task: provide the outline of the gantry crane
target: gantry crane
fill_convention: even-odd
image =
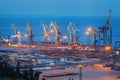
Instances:
[[[47,25],[42,21],[41,24],[42,29],[43,27],[44,33],[44,38],[46,41],[50,41],[49,34],[49,29]]]
[[[108,18],[105,25],[104,24],[105,30],[104,34],[105,36],[105,44],[108,45],[112,45],[112,30],[110,24],[110,20],[112,11],[110,10],[108,14]]]
[[[78,39],[79,39],[78,33],[79,31],[76,27],[71,21],[68,25],[68,30],[70,38],[70,42],[69,45],[75,45],[79,43]]]
[[[95,35],[94,38],[95,36],[94,40],[95,38],[94,42],[95,40],[94,44],[97,45],[110,45],[111,47],[112,43],[112,30],[110,24],[111,11],[112,12],[110,9],[107,20],[104,26],[98,28],[98,30],[95,30]]]
[[[33,41],[33,33],[32,35],[33,31],[32,28],[30,26],[30,22],[27,22],[27,29],[29,42],[32,43]]]
[[[57,45],[61,45],[61,40],[60,42],[61,37],[61,33],[56,22],[51,22],[50,25],[50,29],[53,27],[55,31],[56,35],[56,39],[55,44]]]

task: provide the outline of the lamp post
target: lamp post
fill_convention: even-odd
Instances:
[[[80,80],[82,80],[82,70],[83,66],[84,65],[80,64],[77,66],[80,70]]]
[[[105,50],[107,51],[108,58],[109,56],[109,51],[111,50],[111,46],[105,46]]]
[[[116,51],[116,56],[119,56],[120,52],[118,51]]]
[[[18,31],[16,37],[17,35],[18,41],[18,46],[21,46],[21,33],[22,32]]]
[[[63,35],[63,38],[66,44],[67,37],[66,34],[64,37]]]
[[[87,35],[86,41],[87,39],[87,44],[89,44],[89,36],[90,32],[87,31],[85,34]]]
[[[26,39],[26,46],[28,49],[29,51],[29,45],[28,38],[28,34],[24,34],[24,36]],[[27,57],[26,56],[26,58],[27,58]]]
[[[27,40],[27,45],[29,50],[29,45],[28,38],[28,34],[24,34],[24,36]]]
[[[55,31],[52,29],[51,28],[50,33],[53,33]]]
[[[53,41],[51,39],[53,39],[53,36],[52,38],[54,31],[53,29],[49,29],[49,36],[51,36],[51,37],[50,40]]]
[[[47,68],[47,44],[48,40],[46,38],[46,56],[45,59],[46,57],[45,63]],[[44,37],[48,38],[50,36],[48,35],[50,34],[46,33],[45,32]]]
[[[65,42],[66,44],[67,37],[65,34],[62,38],[63,38]],[[64,61],[65,64],[66,60],[65,59],[67,59],[67,55],[65,51]],[[63,46],[64,46],[64,45],[63,44]],[[62,46],[62,48],[63,48],[63,47]]]
[[[85,34],[87,35],[87,37],[89,38],[89,36],[92,34],[92,39],[94,44],[94,28],[91,25],[90,27],[89,26]],[[90,40],[88,39],[88,40]]]

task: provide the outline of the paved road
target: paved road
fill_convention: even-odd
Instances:
[[[84,68],[83,69],[83,73],[82,71],[83,76],[82,80],[120,80],[120,79],[117,79],[118,75],[119,77],[119,72],[114,71],[109,68],[105,67],[103,67],[100,65],[94,65],[96,66],[92,66]],[[79,68],[68,68],[65,70],[60,70],[48,71],[44,71],[43,74],[50,74],[64,72],[69,72],[67,71],[72,72],[78,72],[79,74]],[[73,78],[75,80],[80,80],[79,77],[79,75],[74,75],[70,76],[65,76],[59,77],[45,78],[48,80],[69,80],[69,78]]]

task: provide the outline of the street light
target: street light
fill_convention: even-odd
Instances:
[[[105,50],[109,51],[111,48],[110,46],[105,46]]]
[[[88,30],[85,34],[87,35],[87,41],[86,41],[88,45],[89,41],[89,36],[90,32]]]
[[[65,34],[62,38],[63,38],[65,42],[66,44],[67,37]],[[65,63],[65,59],[67,59],[67,55],[65,51],[64,60]],[[64,44],[62,47],[63,49]]]
[[[87,31],[85,34],[88,35],[91,33]]]
[[[118,51],[116,51],[116,56],[119,56],[120,52]]]
[[[63,39],[66,41],[67,40],[67,36],[65,35],[64,34]]]
[[[88,27],[88,28],[85,34],[88,36],[90,36],[92,33],[92,35],[93,39],[92,37],[93,41],[94,44],[94,30],[93,26],[92,26]]]
[[[28,34],[24,34],[24,37],[27,38],[28,38]]]
[[[46,68],[47,66],[47,48],[48,40],[50,40],[49,37],[49,32],[45,32],[47,33],[44,33],[44,35],[46,42],[45,41],[46,47],[46,55],[45,57],[46,61],[45,59]]]
[[[67,36],[63,36],[63,39],[67,39]]]
[[[90,27],[86,30],[90,32],[92,31],[92,27]]]
[[[27,40],[26,41],[26,47],[29,49],[27,50],[31,50],[30,49],[29,40],[28,42],[29,38],[28,40],[29,36],[28,34],[24,34],[24,36]],[[31,58],[29,58],[29,62],[30,68],[32,64],[31,63],[32,59],[31,61]],[[27,59],[28,58],[27,55],[29,52],[29,51],[27,51],[26,58]],[[24,55],[25,55],[25,54],[24,53]]]
[[[18,42],[18,46],[22,45],[21,44],[21,33],[22,32],[18,31],[16,37],[17,35]]]
[[[111,46],[107,45],[106,47],[105,45],[105,49],[107,52],[108,57],[109,55],[109,51],[111,50]]]
[[[52,29],[51,28],[50,33],[53,33],[55,31]]]
[[[50,35],[47,33],[45,33],[44,36],[47,37]]]
[[[49,41],[50,41],[49,34],[49,32],[45,32],[47,33],[44,33],[44,38],[46,42]]]
[[[29,50],[29,44],[28,39],[29,35],[28,34],[24,34],[24,36],[27,40],[28,48]]]
[[[82,70],[83,66],[84,65],[80,64],[77,66],[80,70],[80,80],[82,80]]]

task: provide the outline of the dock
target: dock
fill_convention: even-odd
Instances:
[[[18,52],[18,53],[30,51],[30,49],[26,48],[22,48],[10,47],[4,46],[0,46],[0,51],[5,52]]]

